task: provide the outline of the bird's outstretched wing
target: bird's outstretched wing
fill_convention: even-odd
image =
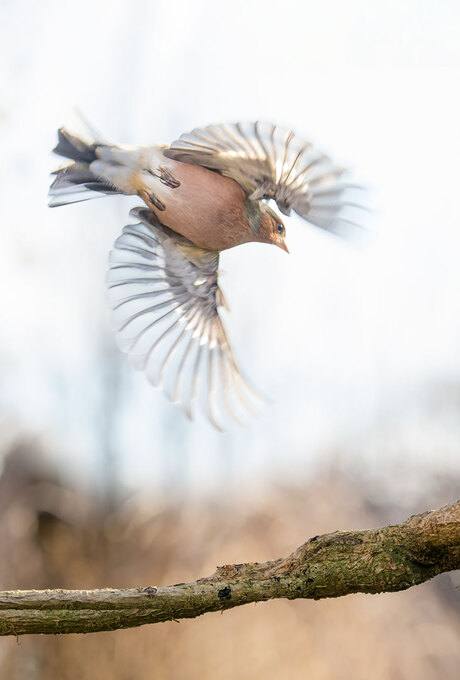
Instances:
[[[243,410],[252,410],[254,392],[242,376],[235,361],[218,309],[225,302],[218,285],[218,253],[197,248],[191,242],[162,225],[151,211],[145,208],[134,208],[130,213],[140,223],[125,226],[110,255],[107,283],[119,347],[126,352],[136,369],[145,371],[150,382],[164,387],[166,393],[173,401],[180,402],[191,419],[195,406],[200,402],[211,421],[218,429],[222,429],[221,418],[229,414],[239,421]]]
[[[345,169],[336,165],[329,157],[316,149],[314,145],[301,139],[291,131],[268,123],[257,122],[216,125],[194,130],[183,135],[162,152],[167,156],[175,160],[203,166],[236,180],[253,200],[274,199],[282,213],[289,215],[291,209],[316,226],[339,233],[346,232],[348,227],[360,227],[360,220],[350,219],[346,208],[363,208],[359,186],[347,182]]]

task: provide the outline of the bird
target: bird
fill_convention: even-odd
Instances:
[[[129,212],[135,223],[125,226],[110,252],[107,279],[108,297],[118,344],[135,368],[144,371],[152,385],[161,386],[172,401],[181,405],[189,418],[193,419],[199,404],[212,424],[223,432],[229,418],[243,425],[246,413],[255,414],[261,397],[239,369],[219,311],[228,306],[219,284],[219,256],[222,251],[250,242],[272,244],[287,252],[285,223],[269,203],[273,200],[282,214],[288,216],[294,211],[310,224],[340,235],[361,228],[360,222],[347,217],[347,207],[364,208],[364,204],[353,196],[353,190],[362,188],[348,181],[348,171],[291,130],[270,123],[254,122],[211,125],[183,134],[171,143],[146,146],[124,145],[106,141],[86,123],[78,135],[63,126],[58,131],[58,142],[53,151],[67,161],[56,170],[49,192],[51,207],[117,194],[138,196],[144,203]]]

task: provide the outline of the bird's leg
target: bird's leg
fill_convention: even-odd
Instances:
[[[181,183],[172,174],[165,166],[159,166],[158,169],[160,172],[159,178],[161,182],[170,188],[174,189],[179,187]]]
[[[152,208],[156,208],[161,211],[167,210],[165,204],[150,190],[140,190],[139,195],[145,202],[148,205]]]

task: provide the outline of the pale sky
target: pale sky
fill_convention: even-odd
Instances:
[[[235,485],[273,475],[306,474],[331,451],[375,469],[402,456],[416,464],[460,470],[459,456],[460,312],[460,199],[460,11],[458,2],[394,1],[249,2],[123,1],[72,3],[44,0],[40,2],[4,2],[0,14],[0,78],[2,101],[0,107],[2,247],[0,251],[0,287],[2,294],[0,424],[45,438],[63,469],[87,482],[103,474],[103,449],[117,457],[117,473],[128,485],[210,487],[227,483]],[[75,106],[107,136],[128,143],[168,142],[190,128],[216,122],[262,119],[289,126],[355,171],[356,178],[372,188],[376,235],[366,244],[354,247],[323,234],[294,217],[286,223],[290,256],[263,245],[248,245],[222,255],[222,286],[232,311],[225,319],[238,359],[253,382],[270,400],[259,421],[221,436],[204,421],[191,424],[127,364],[111,336],[104,281],[108,251],[125,223],[135,199],[108,199],[52,210],[45,207],[56,128],[68,120]]]

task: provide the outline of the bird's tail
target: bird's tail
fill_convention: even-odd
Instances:
[[[77,136],[71,133],[65,128],[59,128],[58,133],[58,142],[53,151],[58,155],[70,160],[70,161],[53,172],[55,178],[50,187],[49,194],[50,198],[49,206],[54,207],[101,197],[105,195],[121,193],[116,187],[96,176],[90,169],[91,163],[97,159],[96,150],[106,144],[97,141],[92,131],[88,128],[82,136]]]

